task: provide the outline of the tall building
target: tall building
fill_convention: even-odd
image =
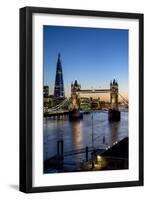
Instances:
[[[58,56],[56,68],[56,73],[55,82],[54,93],[54,97],[59,98],[61,98],[65,96],[64,91],[63,75],[62,69],[61,58],[59,57],[61,57],[59,53]]]

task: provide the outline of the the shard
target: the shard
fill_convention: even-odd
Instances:
[[[58,56],[56,70],[55,84],[54,91],[54,97],[57,98],[61,98],[65,96],[64,91],[63,75],[62,68],[61,57],[59,53]]]

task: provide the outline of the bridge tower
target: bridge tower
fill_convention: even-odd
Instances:
[[[110,94],[111,108],[113,110],[118,110],[118,84],[116,80],[114,78],[113,82],[110,82]]]
[[[111,109],[109,109],[108,116],[109,121],[120,121],[120,112],[118,108],[118,92],[119,94],[118,84],[116,80],[114,78],[113,82],[110,82],[110,95]]]
[[[71,98],[69,106],[69,118],[72,119],[82,118],[83,116],[81,112],[80,111],[80,92],[79,92],[81,88],[81,86],[77,81],[76,79],[75,82],[71,84]]]

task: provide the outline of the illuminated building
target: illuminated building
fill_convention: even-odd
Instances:
[[[59,53],[58,56],[56,70],[55,84],[54,91],[54,97],[57,98],[62,98],[66,95],[64,93],[64,89],[63,76],[62,67],[60,55]]]

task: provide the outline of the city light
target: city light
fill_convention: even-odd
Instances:
[[[102,157],[98,155],[97,157],[97,161],[101,161],[102,159]]]

